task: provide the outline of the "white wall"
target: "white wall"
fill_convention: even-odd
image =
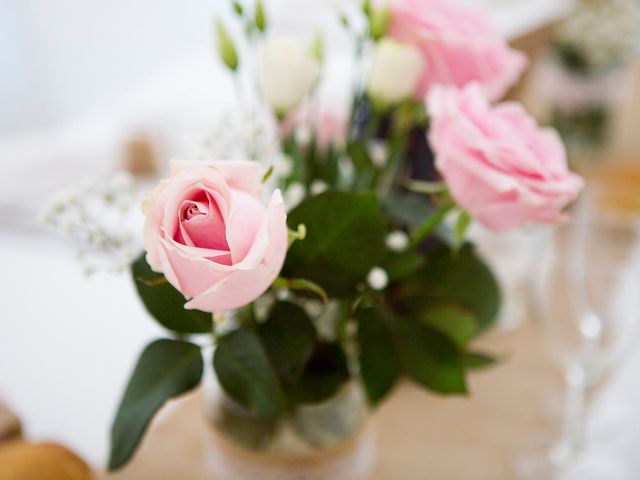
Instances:
[[[0,134],[23,128],[52,125],[79,118],[90,112],[102,109],[121,95],[149,82],[153,77],[161,75],[184,56],[212,45],[212,19],[215,13],[228,5],[226,0],[0,0]],[[468,3],[490,8],[502,30],[510,34],[525,28],[527,23],[550,7],[564,3],[564,0],[462,0]],[[301,16],[314,21],[317,11],[350,3],[356,4],[359,0],[268,0],[267,4],[277,11],[289,16],[288,24],[293,27]]]
[[[55,123],[63,119],[79,116],[106,103],[134,85],[142,83],[171,63],[198,47],[211,42],[211,26],[214,9],[223,2],[210,0],[190,0],[186,2],[170,0],[1,0],[0,6],[0,130]]]

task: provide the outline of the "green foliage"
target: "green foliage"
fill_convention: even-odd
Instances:
[[[466,212],[462,210],[458,216],[454,229],[454,245],[456,249],[463,244],[468,230],[472,222],[472,217]]]
[[[324,303],[328,303],[328,295],[320,286],[306,279],[287,279],[279,276],[274,282],[272,286],[275,288],[284,288],[293,291],[312,294],[320,298]]]
[[[314,58],[318,59],[318,62],[322,63],[324,59],[324,47],[322,35],[318,32],[317,32],[310,47],[310,51]]]
[[[392,253],[388,255],[384,262],[383,266],[389,277],[389,282],[395,282],[411,276],[423,268],[427,260],[423,254],[410,249],[401,253]]]
[[[476,254],[472,245],[466,244],[457,252],[447,246],[441,245],[426,253],[426,262],[423,268],[405,281],[397,284],[390,295],[396,310],[414,318],[419,318],[428,310],[441,305],[454,305],[474,315],[478,324],[478,333],[489,327],[496,319],[500,304],[500,293],[497,281],[489,268]]]
[[[335,344],[321,343],[316,348],[301,377],[295,384],[285,385],[286,395],[291,405],[320,403],[335,395],[339,389],[350,378],[346,357],[341,347]]]
[[[212,318],[211,314],[194,310],[186,310],[184,307],[186,300],[182,294],[169,284],[163,275],[153,272],[147,262],[144,253],[131,264],[132,275],[138,293],[148,312],[163,326],[172,331],[184,334],[204,333],[212,331]]]
[[[263,1],[261,0],[257,0],[255,11],[255,25],[259,32],[265,32],[267,27],[267,21]]]
[[[370,28],[371,35],[374,40],[378,40],[383,37],[386,33],[388,28],[391,16],[390,8],[388,6],[376,9],[371,15]]]
[[[394,338],[396,342],[396,348],[403,370],[412,380],[433,391],[443,394],[463,394],[467,392],[464,368],[462,357],[455,343],[446,336],[435,329],[417,321],[406,318],[396,318],[394,322]]]
[[[420,247],[427,239],[440,225],[445,219],[448,214],[453,208],[453,204],[448,204],[440,207],[426,219],[424,223],[413,232],[411,239],[411,247]]]
[[[368,150],[363,142],[350,142],[347,147],[347,152],[355,170],[354,189],[359,190],[365,190],[369,188],[373,181],[375,176],[375,168]]]
[[[216,25],[216,31],[218,51],[223,62],[230,70],[235,72],[237,70],[239,63],[237,51],[235,46],[222,21],[217,20]]]
[[[236,14],[237,15],[241,17],[242,16],[244,12],[244,8],[242,4],[239,1],[235,0],[233,2],[232,0],[232,5],[233,9]]]
[[[278,302],[273,307],[266,322],[259,327],[259,335],[265,347],[271,362],[276,371],[285,382],[294,383],[299,380],[314,351],[317,341],[315,327],[306,313],[302,308],[290,302]]]
[[[146,348],[139,359],[120,404],[111,432],[111,449],[109,463],[109,470],[118,469],[128,462],[141,440],[153,416],[167,400],[188,392],[200,383],[203,370],[203,363],[199,347],[187,342],[172,340],[157,340]]]
[[[384,199],[383,208],[385,212],[390,218],[395,223],[402,226],[413,227],[417,227],[423,224],[427,218],[431,216],[436,212],[437,208],[426,201],[426,194],[404,193],[392,193]]]
[[[360,348],[359,359],[362,379],[370,404],[376,405],[388,395],[398,379],[400,372],[395,353],[391,333],[387,320],[379,310],[372,308],[367,308],[355,312],[358,323],[358,337]]]
[[[467,352],[464,357],[464,362],[467,369],[474,370],[480,370],[484,369],[489,368],[495,365],[499,361],[494,357],[485,353],[473,352]]]
[[[213,363],[219,382],[227,394],[238,403],[246,408],[259,418],[266,419],[274,419],[279,417],[285,412],[286,404],[282,389],[276,373],[257,334],[244,328],[240,328],[219,339],[218,346],[214,354]]]
[[[477,333],[478,329],[478,323],[474,314],[461,307],[454,305],[448,305],[444,304],[435,306],[426,310],[422,315],[420,319],[424,324],[434,328],[444,334],[456,344],[460,349],[464,349]]]
[[[305,278],[321,286],[329,296],[341,296],[351,293],[356,285],[364,280],[372,267],[379,265],[384,253],[384,231],[382,227],[380,209],[376,195],[372,193],[329,192],[308,199],[290,213],[288,219],[291,228],[304,223],[307,228],[307,236],[304,241],[296,242],[289,251],[283,272],[284,276],[294,278]]]

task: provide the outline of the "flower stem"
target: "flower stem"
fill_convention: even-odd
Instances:
[[[430,216],[427,219],[424,224],[413,233],[410,244],[412,248],[415,248],[424,242],[442,222],[450,211],[454,208],[455,204],[451,203],[441,207]]]

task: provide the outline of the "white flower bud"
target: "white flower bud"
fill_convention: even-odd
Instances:
[[[376,166],[381,168],[385,166],[387,162],[388,153],[388,149],[385,141],[374,140],[368,143],[368,152],[373,164]]]
[[[367,277],[367,283],[372,289],[380,291],[385,289],[388,285],[389,279],[388,275],[386,271],[380,267],[374,267],[369,273]]]
[[[290,156],[286,155],[281,155],[283,156],[278,157],[274,165],[274,171],[278,176],[283,177],[288,177],[292,174],[294,165],[293,160]]]
[[[286,38],[273,38],[268,41],[264,49],[263,62],[263,72],[262,85],[265,99],[277,114],[284,114],[300,104],[310,92],[319,78],[321,70],[321,64],[305,46],[295,40]]]
[[[285,193],[285,200],[288,207],[292,208],[298,205],[304,199],[306,194],[306,190],[304,186],[300,183],[292,183],[287,189]]]
[[[375,51],[367,89],[369,94],[375,101],[385,105],[395,104],[411,98],[414,94],[419,84],[425,67],[425,63],[419,50],[414,46],[397,42],[391,39],[385,38],[377,44]]]
[[[387,235],[386,240],[386,244],[389,249],[394,252],[399,253],[403,252],[408,248],[409,244],[409,238],[407,234],[402,231],[398,230],[392,232]]]
[[[328,190],[329,186],[327,183],[321,180],[314,180],[311,185],[310,188],[312,195],[318,195]]]

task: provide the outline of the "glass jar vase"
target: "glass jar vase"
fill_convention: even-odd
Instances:
[[[205,415],[210,427],[206,429],[204,444],[205,465],[213,480],[245,480],[249,479],[272,480],[364,480],[372,470],[375,458],[375,438],[364,393],[355,382],[348,382],[330,399],[319,404],[298,406],[284,418],[272,421],[257,418],[226,395],[216,380],[211,374],[204,390]]]

